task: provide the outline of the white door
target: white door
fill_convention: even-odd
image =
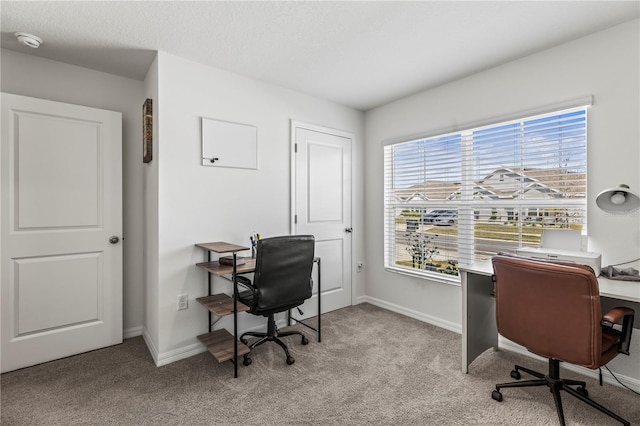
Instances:
[[[2,93],[1,98],[1,246],[0,250],[1,296],[1,372],[8,371],[122,342],[122,200],[121,113]]]
[[[293,234],[313,234],[316,240],[316,256],[321,258],[322,311],[326,312],[352,305],[352,287],[351,258],[352,254],[351,227],[351,147],[353,137],[348,133],[292,121],[293,159],[292,172],[294,201],[292,202],[293,216]],[[317,314],[317,302],[315,296],[305,303],[305,317]],[[314,295],[317,294],[317,270],[314,282]]]

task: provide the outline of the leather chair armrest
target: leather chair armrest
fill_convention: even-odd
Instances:
[[[620,323],[621,319],[626,316],[631,315],[633,316],[635,312],[633,309],[626,307],[617,307],[612,309],[603,316],[603,321],[606,321],[611,324],[616,324]]]
[[[252,284],[251,280],[243,276],[237,275],[236,278],[236,282],[241,285],[245,287],[249,290],[255,293],[255,288]]]
[[[619,343],[618,352],[629,356],[629,350],[630,342],[633,326],[635,310],[627,307],[615,307],[605,314],[601,322],[602,326],[612,328],[614,324],[618,324],[622,323],[621,337]]]

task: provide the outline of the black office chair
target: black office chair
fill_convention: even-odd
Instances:
[[[268,317],[268,327],[266,333],[253,332],[245,332],[240,339],[244,344],[248,344],[247,335],[260,338],[249,345],[250,351],[265,342],[272,341],[281,346],[285,352],[287,365],[291,365],[295,362],[285,343],[281,341],[280,337],[295,335],[302,336],[301,344],[308,345],[308,339],[299,331],[278,332],[275,321],[275,313],[284,312],[297,307],[312,296],[312,273],[314,257],[315,241],[313,235],[294,235],[266,238],[257,241],[257,248],[256,265],[253,282],[242,276],[238,277],[238,282],[250,290],[239,292],[239,300],[250,308],[249,313]],[[248,366],[252,363],[249,354],[245,354],[243,363]]]
[[[627,307],[614,308],[602,316],[598,282],[592,269],[587,266],[545,262],[505,255],[497,255],[492,260],[495,276],[496,316],[498,331],[502,336],[525,347],[531,352],[548,359],[549,370],[547,375],[516,365],[510,376],[518,381],[521,377],[520,370],[529,374],[537,379],[498,384],[492,394],[493,400],[502,401],[501,388],[514,387],[547,386],[553,395],[558,416],[561,426],[565,423],[560,391],[564,391],[624,424],[630,425],[626,420],[589,398],[585,382],[560,378],[560,362],[563,361],[593,369],[600,368],[621,353],[629,356],[629,347],[633,325],[634,311]],[[622,326],[614,328],[617,323]]]

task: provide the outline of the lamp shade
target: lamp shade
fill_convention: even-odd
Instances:
[[[640,208],[640,197],[635,192],[631,191],[628,185],[622,184],[617,187],[608,189],[607,189],[599,193],[596,199],[597,206],[604,211],[613,214],[621,214],[630,213]]]

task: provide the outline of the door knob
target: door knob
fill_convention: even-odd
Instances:
[[[345,230],[346,233],[351,233],[353,232],[353,228],[351,227],[347,228]]]
[[[113,236],[109,238],[109,242],[112,244],[117,244],[119,241],[120,240],[118,236]]]

